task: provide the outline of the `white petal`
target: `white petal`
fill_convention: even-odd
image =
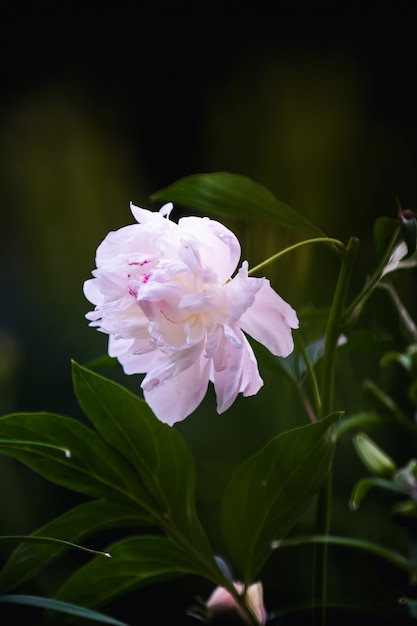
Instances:
[[[173,204],[174,203],[170,202],[165,204],[159,209],[159,213],[164,217],[169,218],[171,211],[172,213],[173,208]]]
[[[256,295],[262,287],[265,279],[248,277],[248,266],[247,261],[244,261],[237,275],[230,281],[226,284],[223,290],[227,298],[229,314],[232,322],[238,321],[244,313],[255,301]]]
[[[154,387],[151,391],[144,391],[144,398],[160,421],[164,422],[170,425],[183,420],[194,411],[201,402],[206,394],[209,378],[210,361],[208,359],[200,358],[189,368],[167,381],[162,385]]]
[[[94,279],[89,279],[84,282],[83,288],[83,292],[85,296],[91,303],[95,305],[99,305],[103,303],[105,298],[100,289],[99,282],[97,279],[93,278]]]
[[[178,226],[184,241],[188,238],[196,248],[199,244],[199,256],[201,265],[213,269],[220,282],[223,283],[231,277],[235,270],[240,258],[241,249],[238,239],[232,232],[217,221],[198,217],[191,216],[182,218],[178,221]]]
[[[256,359],[246,338],[240,332],[241,338],[241,342],[239,348],[228,341],[227,364],[223,369],[219,370],[212,369],[212,377],[215,387],[217,402],[217,412],[220,414],[227,410],[235,400],[240,391],[246,396],[255,394],[264,383],[259,375]],[[223,346],[224,355],[227,347]]]
[[[135,341],[130,339],[116,338],[111,334],[109,337],[109,343],[108,352],[111,357],[117,358],[122,366],[125,373],[129,375],[144,373],[152,367],[156,357],[157,352],[154,350],[150,350],[142,354],[135,354],[133,348]]]
[[[159,357],[155,361],[153,366],[148,372],[141,385],[144,390],[149,391],[158,386],[163,386],[166,382],[172,378],[176,378],[180,373],[193,367],[195,362],[197,362],[201,359],[203,348],[203,344],[198,344],[187,348],[174,350],[169,354],[159,351]]]
[[[292,307],[281,298],[270,286],[269,281],[265,280],[264,284],[256,295],[253,305],[247,309],[240,319],[239,323],[242,329],[255,339],[266,347],[276,356],[286,357],[292,352],[294,347],[291,329],[298,328],[298,319],[296,314]]]
[[[157,215],[157,219],[162,219],[162,215],[157,212],[155,212],[135,206],[131,201],[130,205],[130,209],[134,217],[139,224],[144,224],[150,220],[154,220]]]

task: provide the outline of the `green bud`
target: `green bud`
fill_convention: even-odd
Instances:
[[[397,469],[393,460],[371,439],[364,433],[359,433],[353,440],[354,445],[357,452],[362,461],[372,474],[385,477],[393,477]]]

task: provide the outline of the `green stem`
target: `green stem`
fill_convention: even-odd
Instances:
[[[252,275],[257,272],[261,269],[283,256],[287,253],[292,251],[302,246],[307,245],[313,243],[322,243],[331,244],[335,247],[341,252],[345,252],[345,247],[343,243],[336,239],[325,237],[318,237],[299,242],[288,247],[280,251],[249,270],[248,274]]]
[[[335,373],[335,363],[337,344],[341,328],[341,321],[346,297],[355,258],[358,246],[358,239],[352,237],[349,241],[343,258],[330,312],[326,330],[322,375],[322,395],[321,410],[319,415],[319,419],[326,417],[332,410]]]
[[[316,415],[321,413],[321,400],[319,384],[316,374],[303,341],[299,333],[298,332],[294,340],[297,348],[298,348],[304,360],[311,381],[316,410],[316,414],[314,414],[312,409],[307,404],[302,390],[301,383],[300,384],[299,390],[301,394],[305,405],[310,416],[312,422],[318,421]]]
[[[332,410],[333,406],[335,375],[335,365],[337,346],[346,297],[359,241],[352,237],[348,242],[341,266],[327,325],[326,331],[321,380],[321,401],[318,419],[324,419]],[[315,561],[316,571],[313,600],[317,598],[321,598],[321,625],[326,624],[326,615],[325,611],[327,591],[327,543],[318,547]],[[317,516],[317,533],[325,535],[329,534],[330,524],[332,480],[331,469],[327,480],[319,494]],[[315,609],[313,615],[316,622],[318,615]]]
[[[395,230],[385,251],[376,269],[362,289],[346,310],[343,317],[343,326],[351,325],[359,316],[363,306],[366,301],[380,280],[382,275],[382,273],[389,260],[401,231],[401,224],[399,224]]]

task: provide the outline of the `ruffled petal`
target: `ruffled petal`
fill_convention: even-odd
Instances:
[[[257,341],[269,349],[274,356],[286,357],[292,352],[294,347],[291,329],[298,328],[299,322],[294,309],[287,303],[272,289],[268,280],[265,280],[261,288],[256,295],[254,302],[245,312],[240,319],[240,327]]]
[[[240,341],[239,345],[236,341],[231,341],[225,336],[218,352],[222,352],[224,366],[220,369],[212,368],[211,376],[214,384],[217,401],[217,412],[220,414],[227,410],[233,403],[239,393],[242,392],[245,396],[254,395],[259,389],[264,384],[259,374],[256,360],[251,347],[241,331],[238,331],[237,335],[240,335]]]
[[[265,279],[248,277],[248,264],[245,260],[236,276],[224,286],[224,292],[228,302],[228,311],[232,323],[238,321],[248,308],[252,306],[255,301],[256,295],[262,287]]]
[[[144,398],[159,420],[170,425],[183,420],[195,410],[201,402],[206,394],[209,380],[210,363],[209,359],[199,358],[192,366],[176,375],[175,377],[168,380],[162,385],[157,386],[148,391],[144,389]]]
[[[235,270],[239,261],[241,252],[240,244],[234,233],[218,222],[205,217],[205,218],[192,216],[179,219],[178,226],[184,243],[188,241],[193,243],[194,248],[198,245],[199,259],[201,265],[213,269],[220,283],[223,283],[231,277]]]
[[[108,352],[111,357],[117,358],[122,366],[125,373],[129,375],[134,374],[139,374],[144,373],[153,367],[153,365],[157,356],[157,351],[150,345],[148,339],[147,346],[150,348],[141,354],[135,353],[135,339],[130,339],[116,338],[110,334],[109,339]]]
[[[83,287],[83,292],[85,296],[89,302],[95,305],[100,305],[104,302],[105,298],[100,288],[98,281],[94,278],[85,281]]]

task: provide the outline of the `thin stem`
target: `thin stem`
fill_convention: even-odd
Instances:
[[[248,274],[252,275],[257,272],[261,269],[283,256],[287,253],[292,251],[302,246],[307,245],[313,243],[324,243],[331,244],[335,247],[341,252],[345,252],[345,247],[343,243],[336,239],[325,237],[319,237],[311,239],[305,240],[292,245],[280,251],[249,270]]]
[[[376,269],[367,282],[361,291],[347,308],[344,314],[343,321],[343,326],[351,325],[356,319],[360,313],[364,304],[380,280],[384,269],[388,262],[393,251],[396,242],[401,231],[401,224],[399,224],[395,230],[387,247]]]
[[[343,258],[335,291],[326,330],[321,382],[321,403],[318,418],[323,419],[332,411],[333,405],[335,374],[335,363],[338,339],[340,331],[340,325],[354,261],[358,245],[358,240],[352,237],[347,244],[346,252]],[[327,544],[318,547],[315,557],[315,568],[316,574],[314,582],[314,598],[321,598],[321,625],[326,624],[327,571],[328,551]],[[326,535],[329,533],[330,525],[332,481],[331,468],[328,477],[319,495],[317,514],[317,533]],[[313,610],[313,617],[317,620],[317,611]]]
[[[319,420],[325,417],[332,411],[335,374],[335,363],[337,343],[340,332],[340,325],[345,301],[358,245],[358,239],[352,237],[349,241],[343,259],[333,300],[329,315],[326,332],[322,374],[322,396],[321,410],[319,416]]]
[[[316,373],[310,359],[303,341],[301,338],[299,333],[297,333],[295,341],[297,346],[300,351],[306,365],[307,370],[310,377],[315,401],[316,410],[316,414],[321,414],[321,397],[319,385]],[[312,408],[311,410],[307,407],[310,417],[311,421],[317,421],[316,415],[312,413]],[[300,392],[301,390],[301,382],[300,384]]]

